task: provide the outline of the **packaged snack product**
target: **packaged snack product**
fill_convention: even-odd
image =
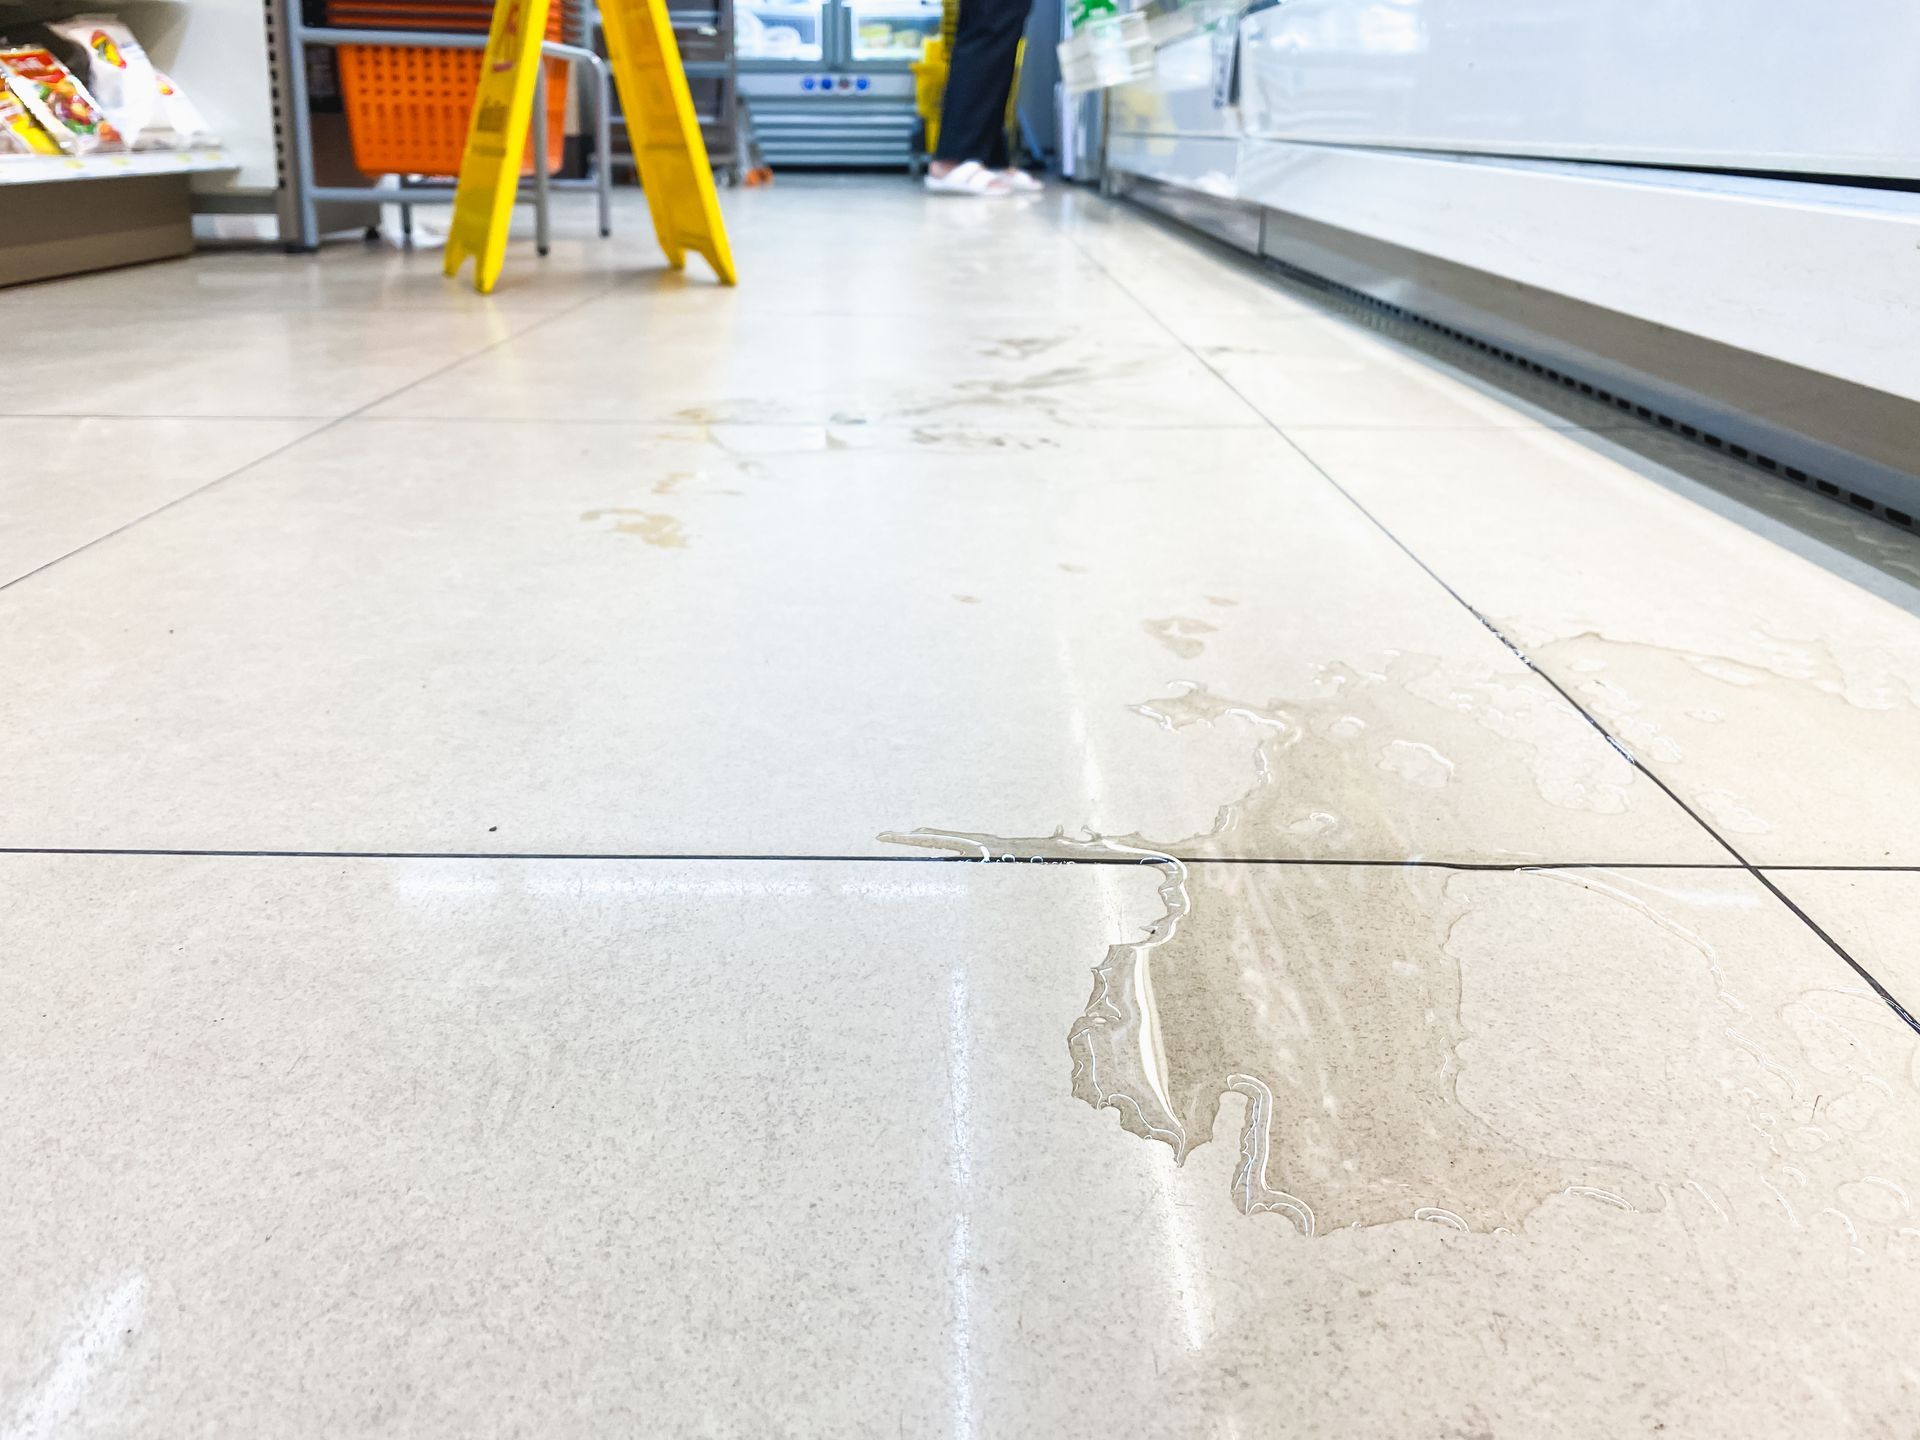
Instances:
[[[50,22],[46,28],[79,49],[85,56],[87,87],[130,148],[143,148],[158,95],[152,66],[140,43],[116,21],[108,17],[84,16]]]
[[[200,113],[173,84],[157,71],[137,38],[119,19],[109,15],[82,15],[49,23],[47,28],[86,55],[88,87],[129,147],[140,149],[183,148],[213,139]]]
[[[67,153],[78,154],[121,147],[121,136],[92,96],[52,52],[41,46],[0,47],[0,70],[15,97]]]
[[[218,138],[191,100],[163,73],[155,69],[154,74],[159,97],[156,112],[156,129],[162,128],[173,137],[166,143],[179,147],[214,144]]]
[[[0,155],[19,154],[57,155],[61,151],[53,139],[4,84],[0,82]]]

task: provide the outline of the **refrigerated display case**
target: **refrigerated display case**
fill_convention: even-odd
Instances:
[[[943,8],[935,0],[738,0],[736,47],[741,94],[750,104],[756,138],[769,163],[775,166],[910,166],[914,160],[915,106],[911,63],[919,58],[924,40],[938,33]]]
[[[1809,26],[1795,0],[1672,0],[1658,7],[1485,0],[1190,0],[1150,12],[1151,71],[1106,90],[1105,184],[1136,201],[1229,244],[1322,279],[1640,419],[1902,523],[1920,512],[1920,367],[1912,363],[1911,258],[1920,242],[1920,89],[1892,79],[1920,68],[1920,9],[1907,2],[1853,7]]]

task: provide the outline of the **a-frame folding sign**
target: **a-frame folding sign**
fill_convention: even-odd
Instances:
[[[736,275],[705,146],[665,0],[604,0],[599,13],[637,167],[660,245],[675,269],[683,268],[688,250],[704,256],[722,283],[734,285]]]
[[[636,161],[659,241],[673,267],[683,268],[688,251],[704,255],[723,284],[734,284],[736,276],[711,172],[665,0],[601,0],[601,22]],[[527,137],[550,0],[495,0],[487,48],[457,185],[444,269],[452,277],[470,254],[475,259],[475,288],[490,293],[500,273]]]

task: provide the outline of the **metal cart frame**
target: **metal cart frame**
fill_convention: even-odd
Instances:
[[[402,185],[400,190],[371,186],[323,186],[315,183],[307,70],[307,48],[349,45],[389,45],[422,48],[485,49],[489,36],[479,33],[337,28],[307,24],[300,0],[276,0],[286,57],[284,81],[288,112],[282,135],[283,153],[282,173],[289,189],[294,235],[284,240],[288,250],[310,254],[320,247],[317,207],[322,202],[397,204],[408,219],[414,203],[452,202],[456,187],[443,184]],[[542,55],[587,68],[594,80],[591,89],[595,139],[593,173],[583,180],[552,179],[548,164],[545,66],[538,67],[531,122],[534,174],[523,190],[536,209],[536,248],[542,256],[550,250],[549,192],[556,189],[594,191],[598,198],[599,234],[611,234],[611,206],[613,86],[608,62],[586,46],[544,41]]]

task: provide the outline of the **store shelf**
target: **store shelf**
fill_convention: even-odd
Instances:
[[[176,151],[152,151],[74,156],[0,156],[0,185],[35,185],[72,181],[160,175],[177,175],[234,171],[239,163],[218,147]]]
[[[1154,47],[1146,14],[1137,10],[1091,20],[1077,29],[1058,48],[1062,82],[1069,95],[1077,95],[1147,78],[1154,73]]]

